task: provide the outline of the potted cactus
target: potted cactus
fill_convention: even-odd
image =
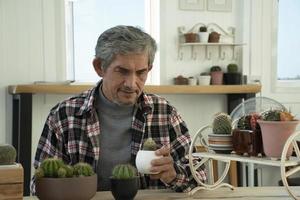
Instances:
[[[212,66],[210,69],[211,80],[211,84],[214,85],[222,85],[223,83],[223,74],[222,70],[220,66]]]
[[[111,183],[111,191],[113,195],[116,200],[130,200],[134,199],[135,195],[136,195],[139,188],[139,178],[137,174],[136,168],[129,164],[119,164],[114,167],[112,171],[112,176],[110,177]]]
[[[198,32],[199,37],[199,41],[203,43],[207,43],[208,41],[209,33],[207,31],[207,27],[205,26],[201,26],[199,29],[199,34]]]
[[[148,138],[143,144],[143,145],[142,149],[138,151],[136,158],[136,165],[139,172],[143,174],[155,174],[155,173],[150,171],[151,165],[151,161],[154,159],[161,158],[155,154],[155,150],[157,149],[157,145],[153,139],[152,138]]]
[[[242,77],[241,73],[238,72],[238,65],[234,63],[231,63],[227,65],[227,73],[224,73],[224,83],[227,85],[237,85],[241,84],[241,77]]]
[[[283,110],[273,109],[265,111],[261,114],[261,119],[257,121],[259,124],[261,129],[262,135],[263,147],[265,155],[272,158],[276,159],[280,158],[285,143],[289,136],[295,131],[298,124],[299,124],[299,120],[296,120],[293,115],[289,112]],[[290,158],[293,149],[291,145],[286,156]]]
[[[0,165],[11,165],[15,164],[16,156],[16,149],[11,145],[7,144],[3,144],[1,145],[0,146]]]
[[[93,197],[96,193],[97,189],[97,176],[90,165],[86,163],[80,162],[73,166],[65,164],[62,160],[55,158],[46,158],[41,164],[35,171],[36,183],[36,193],[39,199],[44,200],[50,199],[63,200],[71,199],[74,200],[80,200],[89,199]]]
[[[257,113],[253,113],[243,116],[238,119],[236,128],[234,129],[232,134],[233,136],[233,149],[236,154],[241,155],[254,156],[258,156],[259,154],[263,155],[262,139],[260,127],[257,121],[260,117],[261,116]]]
[[[212,131],[213,133],[208,135],[208,142],[210,149],[214,150],[217,153],[229,153],[231,152],[233,148],[232,141],[232,122],[231,118],[228,114],[220,112],[222,113],[216,113],[213,119],[212,127]]]

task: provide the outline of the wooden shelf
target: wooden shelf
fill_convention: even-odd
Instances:
[[[257,93],[261,91],[261,85],[255,84],[249,85],[213,85],[205,86],[173,85],[145,85],[145,91],[149,93],[162,94],[238,94],[253,93]],[[27,85],[15,85],[9,86],[9,93],[14,94],[26,93],[43,94],[75,94],[80,93],[94,86],[93,84],[85,85],[71,84],[67,85],[57,84],[40,84],[42,85],[34,84]]]

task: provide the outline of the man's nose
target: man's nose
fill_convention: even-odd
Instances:
[[[135,74],[130,74],[130,75],[126,77],[125,82],[125,86],[130,88],[134,88],[136,84],[136,80],[137,78]]]

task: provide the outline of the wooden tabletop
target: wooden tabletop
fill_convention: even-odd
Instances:
[[[198,86],[183,85],[145,85],[145,91],[149,93],[162,94],[227,94],[232,93],[236,94],[251,93],[257,93],[261,91],[261,85],[255,84],[248,85],[213,85],[203,86],[197,85]],[[8,87],[8,91],[12,94],[29,93],[60,94],[75,94],[80,93],[94,86],[93,84],[81,84],[83,85],[77,84],[30,84],[26,85],[12,85]]]
[[[227,188],[221,188],[211,191],[205,190],[201,190],[191,197],[186,193],[178,193],[168,190],[140,190],[136,196],[134,200],[174,200],[172,199],[181,200],[190,200],[194,199],[209,200],[217,199],[236,200],[240,199],[247,200],[282,200],[293,199],[288,193],[284,187],[238,187],[234,189],[236,190],[231,190]],[[91,200],[112,200],[114,199],[111,192],[98,192]],[[300,196],[300,187],[292,187],[294,191],[297,191],[297,195]],[[25,197],[24,200],[37,200],[37,197]]]

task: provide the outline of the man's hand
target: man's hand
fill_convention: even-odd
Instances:
[[[161,158],[155,159],[151,161],[152,166],[150,170],[151,172],[155,172],[159,174],[151,174],[150,177],[152,179],[159,179],[165,183],[167,183],[167,184],[174,180],[176,176],[176,172],[173,165],[173,159],[170,154],[170,148],[166,146],[163,146],[163,147],[155,151],[155,154],[158,156],[162,156]]]

